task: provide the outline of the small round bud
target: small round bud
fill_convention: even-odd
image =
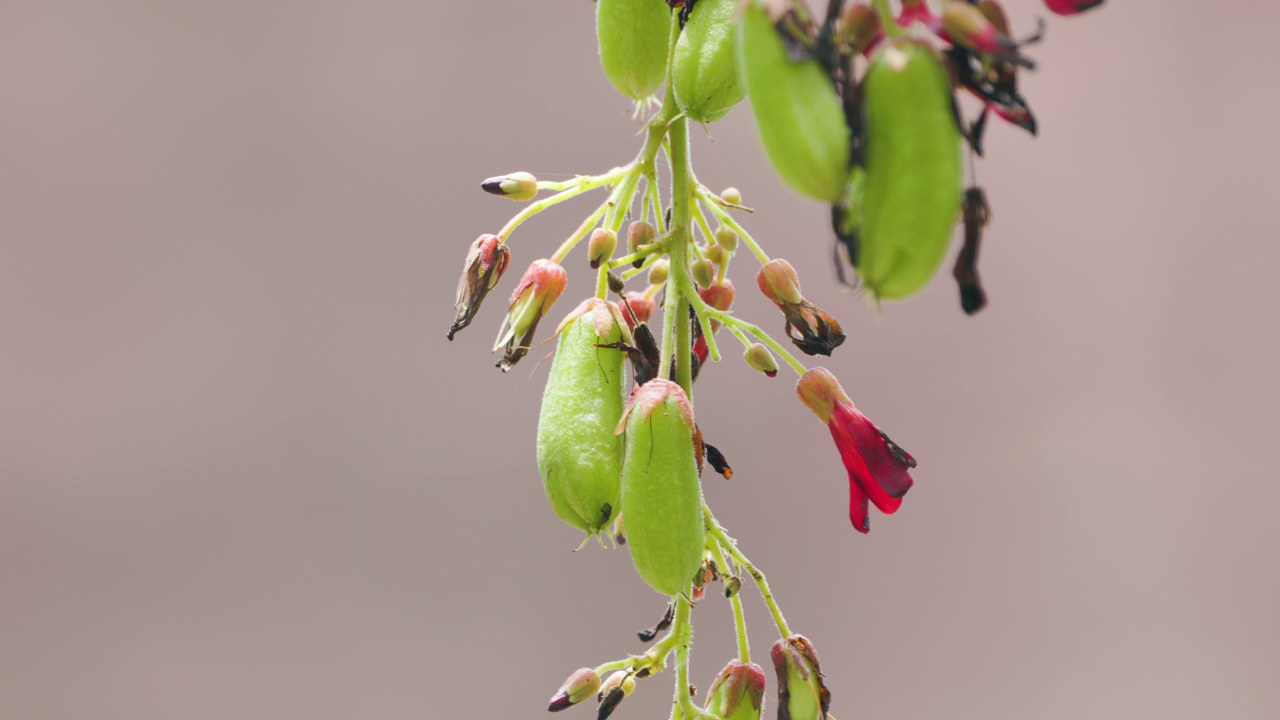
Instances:
[[[591,233],[588,245],[588,255],[591,269],[598,269],[600,265],[608,262],[612,257],[617,246],[617,234],[605,228],[596,228]]]
[[[725,251],[731,253],[737,250],[739,239],[738,234],[732,229],[725,227],[720,227],[715,234],[715,240],[717,245],[724,248]]]
[[[666,282],[669,272],[669,262],[665,257],[655,262],[651,267],[649,271],[648,278],[651,285],[661,285]]]
[[[720,194],[721,199],[728,204],[740,205],[742,201],[742,197],[740,191],[735,187],[729,187],[722,191]]]
[[[517,172],[506,175],[487,179],[482,184],[482,189],[491,194],[522,202],[530,200],[537,195],[537,178],[528,172]]]
[[[800,290],[798,276],[795,270],[787,261],[780,259],[775,259],[765,265],[758,274],[757,278],[760,289],[770,300],[779,305],[787,304],[791,305],[800,304],[803,300]]]
[[[642,245],[646,245],[653,242],[656,236],[656,230],[653,225],[645,221],[635,221],[630,224],[627,234],[627,249],[629,254],[637,252]]]
[[[692,264],[690,270],[694,280],[700,288],[705,288],[710,287],[714,279],[714,269],[710,260],[703,259]]]
[[[720,265],[724,262],[726,255],[725,249],[719,245],[711,245],[704,250],[703,253],[707,260],[716,265]]]
[[[778,370],[778,365],[775,357],[765,345],[758,343],[754,343],[744,354],[744,359],[747,364],[754,369],[763,373],[769,377],[776,377]]]

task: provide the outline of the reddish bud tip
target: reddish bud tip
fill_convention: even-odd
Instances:
[[[744,354],[744,359],[749,366],[771,378],[776,376],[778,372],[778,366],[776,358],[765,345],[755,342]]]
[[[1058,15],[1067,16],[1075,15],[1099,6],[1103,4],[1103,0],[1044,0],[1048,9]]]
[[[633,292],[628,292],[618,304],[621,313],[629,329],[634,331],[636,324],[648,322],[656,308],[653,300],[647,299],[643,293]]]
[[[730,310],[736,298],[736,290],[732,282],[727,279],[721,284],[716,284],[699,290],[698,294],[708,305],[717,310],[724,312]]]
[[[552,712],[561,711],[590,697],[598,692],[601,686],[601,681],[597,673],[592,668],[581,668],[573,673],[565,682],[557,693],[550,701],[547,709]]]

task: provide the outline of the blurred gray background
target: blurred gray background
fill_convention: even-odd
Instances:
[[[529,360],[503,376],[487,353],[515,277],[573,230],[590,200],[541,215],[513,237],[513,270],[471,329],[444,341],[466,245],[519,208],[479,192],[481,178],[522,168],[550,179],[606,170],[635,154],[637,125],[597,67],[591,2],[145,2],[10,2],[0,2],[0,631],[0,717],[22,719],[535,717],[569,671],[642,650],[632,632],[658,620],[664,602],[635,576],[625,551],[574,550],[581,536],[557,521],[543,500],[532,449],[544,367]],[[736,468],[734,479],[703,478],[710,503],[772,580],[792,624],[818,646],[840,718],[1272,718],[1280,716],[1280,581],[1275,444],[1280,424],[1277,166],[1274,3],[1113,2],[1075,21],[1054,17],[1024,87],[1042,121],[1039,139],[995,124],[979,174],[995,209],[980,265],[992,305],[966,319],[945,271],[924,294],[875,313],[832,281],[825,210],[789,193],[768,169],[745,105],[694,142],[696,168],[709,186],[742,188],[757,238],[799,268],[808,297],[838,315],[851,338],[828,364],[866,413],[921,461],[903,510],[859,536],[846,520],[846,477],[825,428],[793,398],[793,377],[764,380],[730,356],[697,383],[699,422]],[[694,682],[704,688],[734,650],[727,603],[713,595],[695,612]],[[666,718],[672,688],[669,676],[645,681],[614,718]],[[749,258],[738,266],[739,312],[780,331],[782,321],[753,288]],[[757,594],[745,592],[759,659],[775,638]],[[591,290],[583,257],[574,254],[564,311]],[[1030,32],[1039,2],[1009,1],[1016,29]]]

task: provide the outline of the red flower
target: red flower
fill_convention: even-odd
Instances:
[[[856,529],[863,533],[869,532],[868,500],[885,514],[893,514],[901,506],[902,498],[914,483],[907,470],[917,466],[913,457],[893,442],[866,417],[857,410],[834,376],[824,368],[819,367],[808,371],[797,384],[797,395],[829,428],[848,473],[850,493],[850,519]]]

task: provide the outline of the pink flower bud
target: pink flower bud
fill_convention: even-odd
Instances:
[[[942,26],[948,39],[954,43],[974,51],[995,56],[1015,64],[1032,67],[1034,63],[1019,55],[1016,43],[998,29],[979,8],[961,0],[950,0],[943,5]]]
[[[711,307],[722,312],[727,312],[732,306],[736,297],[736,291],[731,281],[727,279],[721,284],[716,284],[698,291],[699,296]]]
[[[494,235],[486,234],[481,236],[471,245],[464,263],[464,269],[458,285],[455,303],[456,316],[447,336],[450,341],[456,333],[470,324],[487,294],[496,286],[505,272],[510,260],[510,250]]]
[[[925,0],[902,0],[903,9],[897,20],[898,24],[903,27],[908,28],[914,23],[919,22],[932,32],[941,35],[943,23],[931,9]]]
[[[1104,0],[1045,0],[1045,4],[1049,10],[1059,15],[1066,16],[1074,15],[1102,5]]]
[[[777,360],[766,346],[755,342],[744,354],[744,359],[749,366],[771,378],[776,377],[778,370]]]
[[[914,458],[891,440],[857,409],[834,376],[824,368],[818,367],[807,372],[797,384],[796,392],[801,401],[828,426],[848,474],[850,497],[850,519],[856,529],[863,533],[869,532],[868,499],[884,514],[893,514],[901,506],[902,498],[914,483],[908,472],[917,465]]]
[[[548,710],[552,712],[563,710],[588,698],[597,693],[601,686],[601,681],[597,673],[592,668],[581,668],[573,673],[565,682],[549,702]]]
[[[800,289],[798,275],[793,267],[786,260],[778,259],[770,262],[763,266],[757,277],[759,288],[766,297],[779,306],[802,303],[803,299]]]
[[[563,268],[552,260],[540,259],[531,264],[513,293],[510,307],[492,351],[505,350],[497,366],[506,372],[527,353],[538,324],[562,293],[567,283],[567,276]]]
[[[651,318],[655,308],[655,303],[651,300],[646,298],[643,293],[635,292],[627,292],[622,301],[617,304],[629,329],[634,331],[637,323],[645,323]]]

